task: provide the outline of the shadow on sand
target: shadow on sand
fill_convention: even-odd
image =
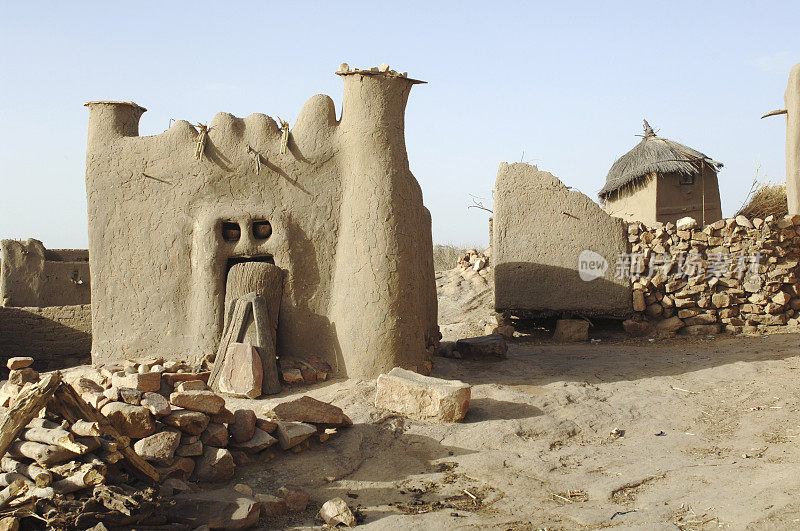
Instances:
[[[537,386],[562,381],[597,383],[634,380],[662,376],[678,375],[729,364],[785,359],[798,355],[797,346],[800,342],[800,334],[789,333],[757,337],[721,335],[711,338],[699,338],[686,336],[650,341],[645,338],[632,339],[623,336],[597,343],[559,344],[551,342],[516,340],[509,342],[508,360],[482,361],[435,358],[433,376],[450,379],[459,379],[471,384],[492,384]]]

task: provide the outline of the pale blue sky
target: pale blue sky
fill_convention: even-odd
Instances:
[[[140,134],[155,134],[167,128],[170,118],[207,122],[220,110],[243,116],[258,112],[294,119],[307,98],[318,93],[330,94],[341,111],[341,79],[333,74],[341,61],[363,68],[387,62],[395,69],[430,83],[413,88],[407,111],[406,135],[410,164],[433,216],[434,242],[487,243],[487,213],[467,208],[473,194],[489,198],[499,162],[526,159],[595,199],[612,162],[638,142],[643,117],[661,134],[700,150],[725,164],[720,176],[724,214],[738,209],[759,166],[759,175],[776,180],[784,179],[784,118],[759,119],[760,114],[782,107],[789,67],[800,60],[800,3],[796,2],[290,2],[0,2],[0,238],[39,238],[50,248],[87,247],[84,165],[87,117],[83,102],[100,99],[132,100],[149,109],[141,121]]]

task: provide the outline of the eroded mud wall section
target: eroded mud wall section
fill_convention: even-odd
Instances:
[[[39,240],[29,239],[27,241],[9,240],[0,240],[0,306],[27,307],[43,307],[81,305],[89,304],[90,296],[88,252],[84,250],[47,250]]]
[[[42,370],[60,368],[89,362],[91,345],[91,310],[89,305],[76,305],[39,308],[0,307],[0,360],[5,370],[5,361],[10,357],[19,356],[30,356],[36,358],[36,366]]]
[[[500,165],[494,193],[494,207],[492,241],[495,287],[495,306],[498,311],[515,311],[533,316],[572,315],[624,317],[633,311],[630,280],[615,278],[614,264],[618,255],[627,252],[628,246],[626,224],[623,220],[610,216],[585,195],[569,189],[554,176],[523,163],[507,164]]]

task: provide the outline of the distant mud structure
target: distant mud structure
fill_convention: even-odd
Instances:
[[[8,357],[26,355],[35,356],[40,362],[40,367],[61,366],[68,363],[84,363],[88,360],[91,344],[90,278],[88,250],[70,249],[47,249],[41,241],[32,238],[25,241],[8,239],[0,241],[0,324],[0,351]]]
[[[271,280],[249,279],[251,286],[262,286],[271,324],[277,321],[276,353],[282,358],[318,356],[328,361],[339,375],[374,377],[397,366],[424,372],[439,338],[433,263],[430,213],[424,208],[421,189],[409,168],[404,137],[404,110],[412,86],[418,82],[385,67],[368,70],[351,69],[344,63],[337,72],[344,80],[343,114],[337,122],[333,100],[320,94],[307,101],[292,128],[261,113],[242,118],[219,112],[208,126],[179,121],[159,136],[138,137],[138,123],[145,109],[131,102],[90,102],[86,176],[89,225],[89,253],[91,265],[93,361],[99,363],[140,356],[198,360],[214,355],[226,320],[226,296],[231,268],[258,272],[280,270],[280,288]]]

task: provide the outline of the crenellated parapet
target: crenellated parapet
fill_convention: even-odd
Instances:
[[[387,69],[357,70],[343,65],[344,98],[342,117],[337,121],[334,103],[328,96],[316,95],[307,101],[286,137],[280,123],[261,113],[242,118],[219,112],[205,128],[180,120],[160,135],[138,137],[138,121],[145,109],[133,103],[95,102],[87,104],[90,111],[86,174],[92,283],[93,359],[99,361],[141,356],[198,360],[215,351],[222,328],[226,275],[231,264],[243,261],[270,261],[286,271],[278,328],[278,355],[287,357],[316,355],[328,360],[340,374],[372,377],[397,365],[422,371],[438,338],[430,220],[418,183],[409,170],[404,137],[404,111],[412,85],[419,82]]]

